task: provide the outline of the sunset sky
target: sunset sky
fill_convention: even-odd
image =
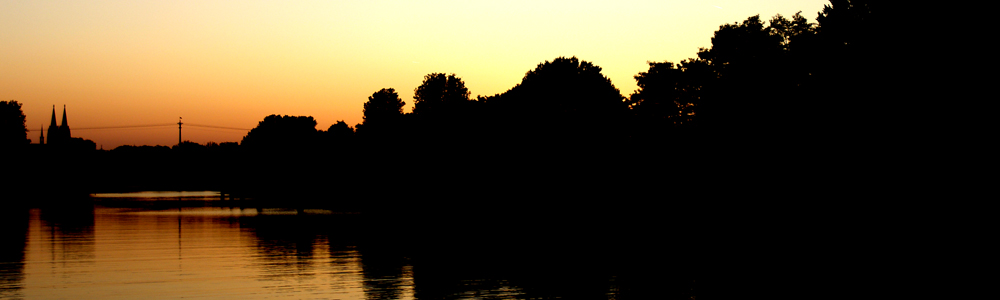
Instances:
[[[519,0],[497,1],[456,0],[364,1],[41,1],[1,0],[0,9],[0,99],[22,102],[32,143],[37,143],[41,126],[48,126],[53,104],[60,119],[65,104],[73,136],[91,139],[106,150],[122,145],[174,145],[177,141],[177,127],[87,130],[83,128],[176,123],[181,116],[186,123],[247,129],[235,130],[184,126],[184,139],[200,143],[237,141],[269,114],[314,116],[321,130],[342,119],[352,126],[362,121],[362,108],[369,95],[383,88],[395,88],[411,112],[413,91],[428,73],[454,73],[463,80],[473,96],[499,94],[519,83],[525,72],[559,56],[573,56],[595,63],[626,97],[637,88],[633,76],[648,69],[647,61],[678,61],[695,56],[700,47],[710,47],[712,34],[721,24],[738,22],[758,13],[764,21],[779,13],[788,17],[799,11],[812,22],[827,0],[701,0],[677,1],[659,0],[573,1]]]

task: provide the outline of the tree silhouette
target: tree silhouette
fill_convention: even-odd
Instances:
[[[402,109],[405,104],[399,97],[393,88],[384,89],[372,94],[364,105],[363,112],[363,125],[369,125],[370,123],[391,122],[396,121],[402,113]]]
[[[683,62],[675,68],[674,64],[670,62],[649,62],[650,67],[647,72],[642,72],[635,76],[639,89],[630,96],[628,103],[633,112],[637,117],[672,127],[688,125],[693,121],[695,114],[695,108],[701,98],[701,90],[711,78],[706,62],[701,60],[690,59]]]
[[[314,145],[316,138],[317,131],[315,127],[318,123],[310,116],[289,116],[269,115],[262,120],[255,128],[251,129],[241,142],[242,146],[252,149],[299,149]]]
[[[587,61],[582,61],[575,57],[559,57],[550,62],[546,61],[533,70],[527,72],[520,83],[502,96],[505,100],[524,105],[531,110],[549,114],[582,115],[594,116],[614,112],[620,112],[625,108],[624,99],[608,78],[601,74],[601,68]]]
[[[698,54],[699,58],[710,61],[724,77],[731,73],[735,76],[743,76],[745,72],[752,72],[754,67],[765,66],[773,62],[780,54],[782,43],[782,37],[778,35],[773,35],[770,29],[766,29],[758,14],[750,17],[739,24],[723,24],[711,39],[712,47],[708,49],[702,49]]]
[[[497,118],[518,122],[508,129],[533,135],[537,138],[560,137],[582,138],[587,135],[594,136],[619,131],[617,127],[628,110],[624,98],[607,77],[601,74],[601,68],[589,62],[573,58],[559,57],[551,61],[546,61],[538,65],[536,69],[527,72],[520,83],[501,95],[488,98],[487,103],[492,103]]]
[[[26,117],[20,107],[23,105],[11,99],[10,101],[0,101],[0,147],[7,147],[27,144],[31,142],[27,137]]]
[[[701,105],[701,114],[699,118],[716,133],[723,133],[741,137],[753,136],[757,133],[769,133],[778,126],[786,126],[779,120],[787,115],[782,110],[788,107],[789,98],[788,89],[793,85],[788,78],[790,73],[784,53],[783,38],[766,26],[756,14],[740,23],[723,24],[712,39],[712,48],[702,49],[697,55],[710,65],[718,78],[710,87],[706,97],[710,98]]]
[[[331,125],[326,131],[320,131],[320,138],[326,149],[342,149],[345,145],[353,143],[355,133],[355,129],[349,126],[342,120],[341,120]]]
[[[791,21],[780,14],[774,16],[769,23],[768,28],[771,32],[771,34],[781,37],[781,43],[786,51],[792,50],[789,48],[793,41],[803,38],[805,36],[815,33],[815,29],[814,24],[808,22],[806,18],[802,16],[800,11],[793,15]]]
[[[452,106],[459,105],[470,100],[470,94],[463,81],[454,74],[448,75],[441,73],[433,73],[425,76],[421,85],[414,90],[414,100],[415,106],[413,112],[415,114],[432,114],[442,109],[441,106]]]
[[[828,46],[836,47],[838,51],[845,47],[850,47],[856,44],[867,45],[877,33],[872,30],[878,28],[873,13],[878,12],[877,2],[864,0],[830,0],[831,4],[825,5],[823,10],[817,15],[818,31],[830,42]]]
[[[204,154],[207,148],[207,145],[202,145],[195,142],[189,141],[183,141],[178,144],[171,147],[172,151],[179,152],[189,154]]]
[[[675,66],[672,62],[649,62],[649,71],[639,73],[635,77],[639,89],[630,95],[628,102],[633,117],[629,131],[630,136],[652,142],[657,141],[663,141],[666,132],[679,133],[681,129],[687,132],[696,129],[701,121],[697,121],[700,117],[700,108],[707,96],[716,79],[716,74],[707,61],[698,59],[688,59]]]
[[[716,133],[729,134],[733,137],[767,135],[781,138],[810,136],[821,137],[848,131],[860,132],[866,126],[884,121],[889,107],[887,92],[877,74],[885,74],[885,64],[875,60],[892,56],[890,47],[881,46],[886,31],[877,18],[878,7],[875,2],[862,0],[833,0],[818,15],[816,24],[810,22],[798,12],[790,20],[780,15],[773,16],[768,25],[761,21],[759,15],[750,17],[740,23],[722,25],[712,38],[712,47],[699,51],[698,57],[707,62],[718,78],[703,87],[702,103],[698,107],[698,122]],[[846,99],[862,104],[844,105]],[[865,107],[865,113],[859,113],[858,107]],[[863,66],[866,71],[859,71],[859,66]]]
[[[375,137],[379,139],[389,138],[389,140],[394,140],[399,133],[398,125],[402,121],[403,115],[402,109],[405,104],[399,97],[393,88],[384,88],[372,94],[364,105],[363,116],[363,122],[354,127],[359,138],[364,139]]]
[[[350,127],[342,120],[340,120],[330,126],[327,131],[330,136],[334,139],[341,140],[346,140],[351,138],[354,136],[355,132],[354,128]]]
[[[818,15],[815,39],[801,46],[808,46],[805,53],[811,60],[806,60],[811,75],[806,91],[815,96],[818,107],[812,109],[821,113],[820,118],[830,125],[826,130],[835,134],[850,130],[853,134],[872,135],[871,127],[894,126],[905,123],[897,120],[890,120],[889,116],[919,115],[915,112],[909,113],[901,112],[910,106],[907,97],[895,96],[896,91],[890,92],[890,85],[884,79],[885,74],[891,74],[897,71],[892,61],[885,58],[897,56],[898,44],[891,42],[893,37],[899,35],[889,32],[889,25],[880,18],[885,4],[878,1],[856,0],[831,0]],[[865,114],[857,113],[859,104],[864,106]],[[854,103],[843,106],[844,99],[852,99]]]

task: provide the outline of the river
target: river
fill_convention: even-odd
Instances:
[[[417,238],[410,224],[374,224],[360,213],[311,210],[258,209],[220,206],[214,192],[149,192],[143,193],[94,195],[92,203],[70,207],[33,208],[7,214],[0,263],[0,299],[468,299],[643,299],[653,294],[662,299],[688,299],[694,285],[686,274],[665,269],[665,264],[649,263],[640,270],[617,267],[620,253],[578,242],[546,242],[536,239],[511,239],[503,236],[504,230],[476,232],[477,236],[451,236],[438,226],[428,235],[439,238]]]

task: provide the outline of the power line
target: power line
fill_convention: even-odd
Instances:
[[[206,132],[227,133],[238,133],[242,134],[246,132],[242,131],[240,131],[225,129],[215,129],[211,128],[195,127],[189,127],[184,129],[190,131]]]
[[[166,123],[162,124],[133,125],[115,126],[94,127],[76,128],[71,129],[75,131],[80,130],[93,130],[116,129],[143,128],[164,127],[178,125],[175,123]],[[185,123],[183,124],[186,125],[195,127],[199,127],[216,129],[235,130],[244,131],[248,131],[251,129],[243,128],[228,127],[220,126],[208,125]]]
[[[206,125],[187,123],[184,124],[187,125],[197,127],[213,128],[218,129],[239,130],[244,131],[248,131],[251,129],[242,128],[226,127],[220,126]]]
[[[73,128],[74,131],[81,130],[90,130],[113,129],[117,129],[138,128],[161,127],[177,125],[175,124],[151,124],[147,125],[135,125],[117,126],[95,127],[77,128]]]

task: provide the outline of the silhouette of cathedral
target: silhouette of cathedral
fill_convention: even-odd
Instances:
[[[51,120],[48,130],[48,140],[47,144],[54,145],[64,145],[69,144],[72,139],[70,129],[68,125],[65,104],[64,106],[61,125],[56,125],[56,115],[55,106],[53,105]],[[40,140],[43,143],[45,143],[44,135]]]
[[[40,144],[51,145],[46,148],[74,151],[91,151],[96,149],[96,144],[92,141],[78,137],[74,138],[71,134],[67,119],[66,108],[64,104],[63,110],[62,121],[58,126],[56,122],[56,115],[55,106],[53,105],[52,117],[46,134],[40,135]]]

